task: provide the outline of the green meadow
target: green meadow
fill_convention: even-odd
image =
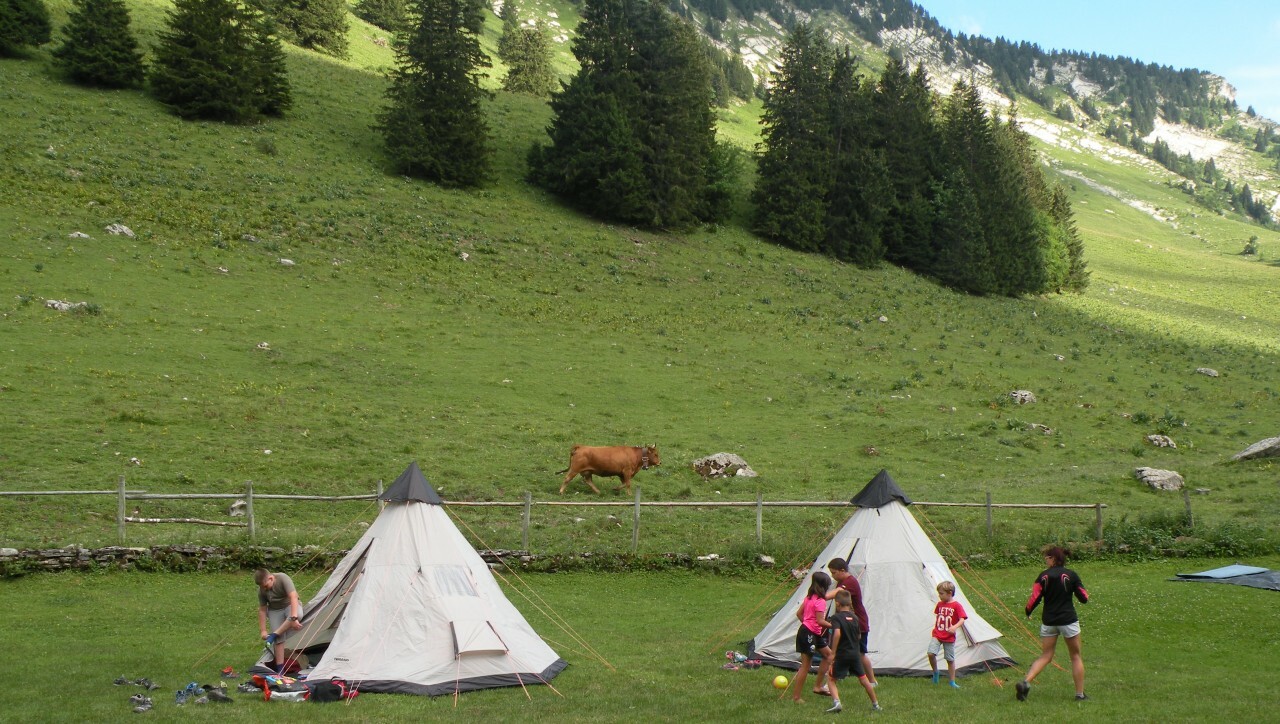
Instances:
[[[545,102],[498,93],[488,108],[497,152],[496,179],[479,191],[447,190],[387,173],[373,124],[391,57],[377,30],[353,20],[349,61],[289,50],[296,109],[284,120],[251,126],[180,122],[142,92],[85,90],[57,81],[44,51],[0,64],[0,395],[5,411],[0,447],[0,486],[7,490],[112,489],[119,478],[152,493],[268,493],[366,494],[416,460],[447,499],[462,501],[556,500],[570,444],[659,444],[663,464],[636,477],[644,501],[846,500],[883,467],[918,501],[1104,504],[1117,551],[1230,555],[1274,548],[1280,493],[1273,462],[1231,463],[1230,455],[1280,431],[1277,372],[1276,233],[1202,212],[1150,167],[1046,146],[1047,159],[1070,187],[1094,282],[1083,296],[1010,299],[968,298],[892,267],[862,270],[766,244],[746,231],[747,172],[734,222],[683,234],[653,233],[584,219],[522,180],[524,155],[551,118]],[[645,509],[640,552],[735,553],[808,551],[805,531],[831,531],[845,514],[819,508],[766,511],[764,545],[756,546],[751,510]],[[1095,537],[1092,511],[998,511],[989,537],[980,510],[935,507],[928,515],[962,553],[1019,554],[1049,539],[1084,543]],[[116,542],[112,498],[4,498],[0,500],[7,546],[95,546]],[[367,506],[265,503],[259,505],[260,543],[345,546],[372,516]],[[538,552],[630,551],[629,510],[536,508],[530,546]],[[476,544],[515,548],[521,543],[518,509],[457,508]],[[134,525],[129,543],[244,543],[242,530]],[[1183,497],[1151,492],[1133,478],[1138,466],[1176,469],[1187,478],[1196,528],[1185,526]],[[740,453],[761,476],[704,482],[689,461],[719,451]],[[223,501],[142,501],[139,516],[225,517]],[[759,103],[721,112],[726,137],[748,148],[754,143]],[[130,3],[143,45],[154,41],[164,4]],[[81,313],[50,310],[45,299],[88,303]],[[1237,254],[1252,234],[1260,236],[1261,261]],[[1154,449],[1143,438],[1159,431],[1179,447]],[[1035,392],[1036,404],[1014,405],[1010,390]],[[633,495],[607,489],[603,499],[627,503]],[[135,237],[106,233],[111,223],[128,226]],[[577,483],[566,499],[595,500]],[[557,63],[568,74],[573,63],[562,46]],[[571,25],[570,6],[550,5]]]
[[[0,694],[5,719],[16,721],[112,721],[134,716],[127,699],[142,689],[111,684],[118,677],[151,679],[159,684],[148,719],[166,721],[259,721],[268,717],[305,718],[312,721],[474,720],[583,721],[813,721],[831,701],[811,694],[798,707],[770,685],[778,669],[723,671],[725,650],[740,650],[790,594],[791,586],[771,575],[720,576],[687,572],[616,575],[572,574],[507,576],[508,596],[570,665],[549,687],[510,688],[434,698],[372,694],[329,705],[264,702],[259,695],[233,694],[235,703],[176,706],[173,693],[188,682],[215,683],[225,665],[241,671],[258,656],[254,593],[249,575],[163,574],[44,575],[6,582],[0,642],[23,670]],[[1036,570],[1022,567],[962,574],[961,582],[985,617],[1004,632],[1004,645],[1020,666],[961,678],[958,691],[925,680],[881,677],[877,693],[885,721],[1023,721],[1033,717],[1071,722],[1244,720],[1254,718],[1272,697],[1270,633],[1259,634],[1274,609],[1276,592],[1229,585],[1167,582],[1172,575],[1218,565],[1220,561],[1195,559],[1138,563],[1095,563],[1078,566],[1092,601],[1080,608],[1088,701],[1076,703],[1064,646],[1035,684],[1026,703],[1015,702],[1013,685],[1037,652],[1033,629],[1020,615]],[[862,689],[847,683],[841,692],[847,718],[871,715]],[[324,574],[296,576],[304,592],[315,592]],[[1259,563],[1280,568],[1274,555]],[[565,625],[554,624],[545,612],[552,611]]]

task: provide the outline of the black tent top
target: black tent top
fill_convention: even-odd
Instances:
[[[895,499],[901,501],[905,506],[913,503],[883,468],[863,489],[850,500],[851,504],[861,507],[872,508],[880,508]]]
[[[406,469],[379,497],[379,501],[400,502],[415,501],[438,505],[445,503],[437,492],[425,478],[416,461],[413,461]]]

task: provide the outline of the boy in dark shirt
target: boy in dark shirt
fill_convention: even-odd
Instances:
[[[830,693],[833,699],[833,706],[825,711],[829,713],[838,713],[842,711],[838,684],[852,671],[858,678],[870,700],[874,711],[880,710],[874,687],[869,681],[863,668],[859,644],[861,635],[860,623],[852,610],[852,598],[847,590],[838,590],[835,596],[836,612],[828,618],[831,625],[831,647],[834,652],[834,657],[829,684]]]

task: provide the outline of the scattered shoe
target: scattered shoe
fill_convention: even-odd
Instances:
[[[1025,681],[1020,681],[1015,684],[1016,698],[1019,701],[1026,701],[1031,686]]]
[[[114,685],[118,686],[127,685],[133,683],[123,675],[114,680]]]
[[[243,682],[237,686],[237,691],[241,693],[260,693],[263,689],[248,682]]]
[[[226,679],[232,679],[239,678],[239,674],[235,671],[233,667],[229,666],[224,668],[221,672],[221,678]]]
[[[956,681],[952,680],[949,684],[951,688],[956,688],[956,689],[960,688],[960,687]]]
[[[136,705],[140,705],[145,703],[149,704],[151,703],[151,699],[139,693],[131,696],[129,700],[131,704]]]
[[[836,701],[833,706],[825,710],[827,714],[828,713],[834,714],[842,712],[842,706],[840,702]]]
[[[224,689],[219,688],[215,688],[208,691],[207,697],[210,702],[225,703],[230,703],[234,700],[226,694]]]
[[[195,699],[194,699],[193,703],[198,704],[207,704],[211,701],[208,696],[201,696]]]
[[[762,660],[756,659],[750,659],[743,662],[743,667],[752,670],[761,668],[763,664]]]
[[[175,694],[175,703],[179,706],[186,704],[189,698],[188,692],[184,689],[179,689]]]
[[[133,707],[133,711],[136,713],[144,713],[151,710],[153,706],[149,699],[147,702]]]
[[[736,664],[730,662],[722,665],[722,669],[732,671],[738,671],[741,667]]]
[[[932,675],[932,683],[936,685],[939,683],[940,677],[940,672],[934,671]]]
[[[1088,700],[1088,699],[1087,695],[1083,693],[1078,693],[1080,694],[1076,694],[1075,699],[1078,701],[1084,701]]]

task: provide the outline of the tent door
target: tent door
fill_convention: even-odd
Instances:
[[[486,620],[454,620],[451,624],[455,647],[455,656],[459,657],[465,654],[478,653],[507,653],[509,649],[490,621]]]

